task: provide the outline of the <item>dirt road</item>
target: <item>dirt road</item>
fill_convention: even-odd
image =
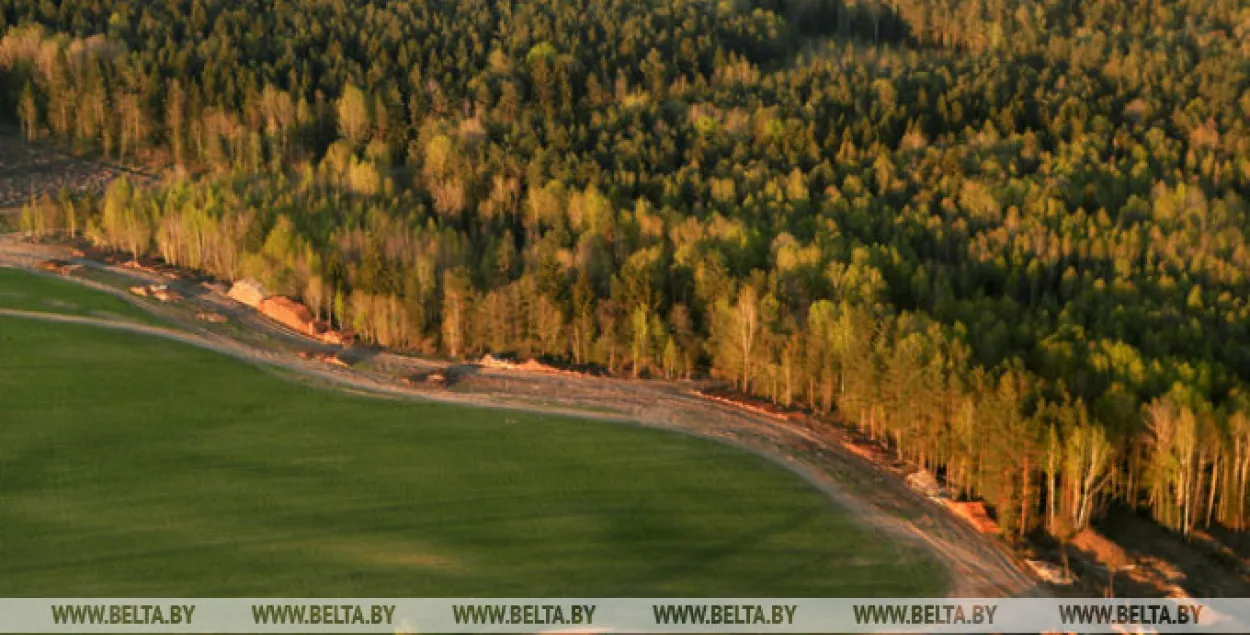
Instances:
[[[519,372],[418,359],[380,351],[365,351],[369,363],[355,367],[340,367],[299,358],[295,349],[333,349],[292,333],[200,285],[174,281],[189,298],[183,307],[170,307],[140,301],[109,285],[71,277],[67,278],[113,294],[164,317],[177,328],[151,326],[109,317],[89,317],[0,309],[0,316],[100,327],[159,337],[299,374],[318,384],[384,398],[422,399],[473,406],[527,411],[662,428],[717,440],[751,451],[787,468],[822,490],[833,502],[852,511],[884,539],[908,540],[926,546],[946,565],[949,575],[948,596],[956,597],[1033,596],[1048,592],[1024,571],[1019,561],[996,541],[977,532],[939,506],[910,490],[896,475],[846,449],[844,433],[836,427],[809,419],[781,420],[716,403],[693,393],[688,387],[672,383]],[[63,247],[24,244],[0,236],[0,265],[31,269],[39,260],[56,257],[73,260]],[[451,389],[404,384],[398,378],[438,368],[459,377]],[[215,331],[194,319],[195,311],[206,309],[228,314],[237,329],[229,334]],[[170,281],[146,272],[77,259],[82,264],[137,282]]]

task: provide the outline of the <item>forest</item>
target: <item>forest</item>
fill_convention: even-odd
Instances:
[[[1242,531],[1250,520],[1250,7],[1241,0],[699,0],[0,0],[0,113],[32,141],[67,144],[119,163],[163,170],[160,185],[141,189],[121,178],[100,196],[33,196],[22,215],[22,229],[37,235],[76,235],[128,254],[155,257],[227,280],[254,278],[372,343],[420,354],[470,358],[487,352],[540,358],[628,377],[720,379],[751,395],[841,420],[944,478],[959,496],[985,499],[1011,539],[1045,532],[1063,540],[1115,505],[1138,511],[1181,534],[1214,525]]]

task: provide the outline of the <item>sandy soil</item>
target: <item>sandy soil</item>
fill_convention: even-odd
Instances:
[[[928,548],[945,564],[949,574],[948,596],[957,597],[1027,596],[1048,594],[1003,545],[978,533],[943,508],[910,490],[897,475],[847,450],[845,433],[833,426],[804,418],[784,421],[717,403],[695,393],[691,384],[530,373],[419,359],[366,348],[339,350],[287,330],[193,280],[170,280],[149,272],[72,258],[63,246],[26,244],[9,237],[0,237],[0,265],[32,270],[39,261],[54,258],[70,260],[130,283],[168,283],[188,299],[172,306],[138,299],[114,286],[78,277],[67,278],[125,299],[171,322],[171,328],[144,325],[110,317],[84,317],[0,309],[0,315],[118,329],[170,339],[292,372],[319,385],[390,398],[424,399],[484,407],[515,409],[663,428],[722,441],[756,453],[790,469],[819,488],[836,503],[853,511],[864,523],[888,539],[913,541]],[[455,378],[450,389],[406,383],[401,378],[438,369]],[[344,368],[301,358],[300,351],[337,352],[357,365]],[[195,319],[196,312],[211,311],[228,317],[227,325],[212,325]]]

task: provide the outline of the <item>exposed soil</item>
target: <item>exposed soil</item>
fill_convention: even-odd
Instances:
[[[124,174],[142,184],[153,180],[150,176],[122,167],[99,162],[88,157],[75,155],[66,149],[48,144],[29,144],[15,130],[0,127],[0,210],[19,208],[32,198],[46,194],[54,197],[64,188],[76,194],[101,193],[111,181]],[[16,219],[10,218],[10,224],[16,225]]]

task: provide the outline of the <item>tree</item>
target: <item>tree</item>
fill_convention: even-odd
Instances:
[[[23,133],[28,141],[34,141],[37,137],[39,129],[39,110],[36,103],[32,84],[28,81],[24,86],[18,103],[18,114]]]
[[[752,362],[758,339],[758,334],[760,326],[760,300],[757,289],[749,284],[745,284],[740,287],[733,313],[742,363],[740,379],[741,390],[749,393],[752,374]]]
[[[631,335],[632,369],[633,376],[637,379],[641,370],[649,363],[651,334],[651,314],[645,305],[639,304],[634,307],[630,314]]]
[[[1085,416],[1080,414],[1078,419],[1065,435],[1066,452],[1065,481],[1069,484],[1070,490],[1067,496],[1071,510],[1071,527],[1077,532],[1088,526],[1101,499],[1105,494],[1113,474],[1112,470],[1114,455],[1114,450],[1101,427],[1082,420]],[[1084,411],[1079,402],[1072,407]]]
[[[1065,14],[1023,3],[830,2],[822,0],[709,5],[677,2],[658,18],[644,2],[585,12],[583,3],[446,3],[418,12],[394,2],[324,3],[306,19],[288,20],[268,2],[249,12],[152,2],[63,0],[4,4],[2,22],[17,25],[0,34],[0,104],[34,141],[44,135],[157,174],[178,163],[186,176],[96,196],[94,178],[52,203],[41,170],[19,170],[18,197],[32,196],[22,226],[42,236],[81,225],[92,241],[139,256],[152,247],[168,260],[226,279],[255,274],[374,341],[464,355],[485,348],[559,356],[620,372],[722,377],[740,390],[859,427],[903,458],[942,474],[961,495],[984,498],[1016,536],[1041,523],[1058,535],[1094,521],[1111,502],[1142,509],[1181,534],[1209,524],[1246,528],[1250,446],[1244,395],[1250,372],[1241,342],[1250,337],[1250,242],[1244,193],[1250,185],[1243,27],[1227,17],[1227,0],[1173,3],[1164,11],[1124,11],[1115,2]],[[835,22],[846,37],[797,57],[792,43],[818,40]],[[904,36],[931,56],[888,45],[864,52],[861,41],[890,43]]]
[[[354,147],[361,147],[371,134],[371,124],[370,101],[363,91],[354,85],[345,85],[343,92],[336,105],[339,135]],[[279,116],[279,112],[274,115]]]
[[[185,108],[185,94],[182,84],[177,78],[169,79],[166,100],[166,133],[174,163],[179,166],[183,166],[186,162],[185,149],[186,119]]]
[[[132,254],[132,259],[136,261],[146,252],[152,236],[152,232],[146,206],[141,202],[135,200],[133,189],[127,178],[123,177],[113,182],[106,191],[102,208],[101,221],[103,232],[100,240],[106,245],[122,248]]]
[[[443,273],[443,338],[444,350],[455,359],[464,353],[465,335],[468,330],[467,316],[471,300],[471,284],[462,270],[448,270]]]

